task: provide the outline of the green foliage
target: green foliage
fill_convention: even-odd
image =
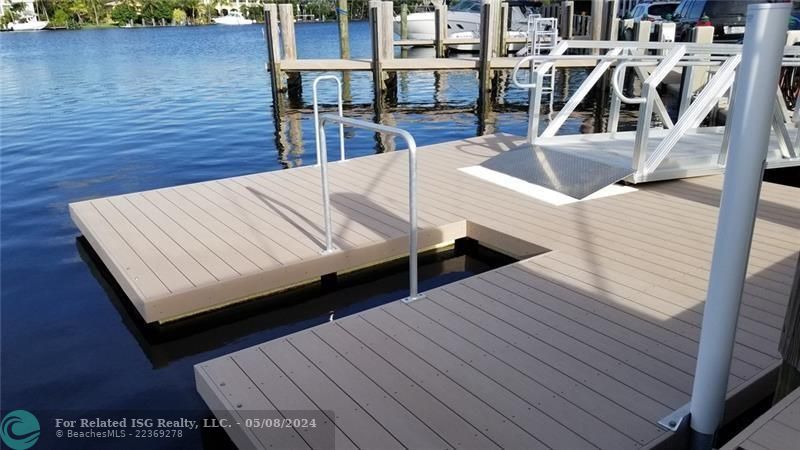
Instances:
[[[135,7],[132,3],[124,2],[118,4],[112,9],[111,13],[111,17],[113,21],[119,24],[126,24],[137,20],[138,14]]]
[[[62,27],[67,26],[70,20],[70,16],[64,10],[59,8],[55,10],[54,14],[51,17],[51,21],[54,26]]]

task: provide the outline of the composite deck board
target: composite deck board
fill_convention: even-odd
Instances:
[[[721,450],[800,450],[800,389],[797,389],[776,404],[736,436],[723,446]]]
[[[342,448],[458,447],[463,448],[641,448],[666,435],[656,422],[689,399],[718,213],[722,176],[638,185],[634,192],[557,207],[459,171],[518,145],[519,137],[487,136],[420,148],[418,198],[420,241],[427,247],[480,231],[502,251],[520,242],[533,243],[550,251],[428,292],[415,303],[394,302],[197,365],[198,390],[213,407],[235,417],[248,407],[265,408],[278,418],[303,410],[316,410],[335,423],[334,440]],[[107,267],[148,321],[169,319],[206,300],[198,310],[279,289],[335,271],[344,271],[403,255],[407,248],[408,202],[407,153],[395,152],[329,164],[334,244],[342,250],[329,255],[321,254],[324,237],[319,167],[304,167],[81,202],[71,205],[72,216]],[[800,244],[800,214],[796,189],[764,183],[729,378],[729,389],[746,387],[778,362],[777,343]],[[300,428],[275,439],[314,447],[325,446],[320,436]],[[269,433],[236,429],[236,442],[258,447],[273,443]]]

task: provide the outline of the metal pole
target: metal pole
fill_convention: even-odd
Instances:
[[[325,250],[321,253],[325,254],[334,251],[332,242],[331,219],[331,213],[327,166],[327,149],[325,131],[322,123],[318,132],[320,149],[319,156],[319,164],[321,172],[321,177],[324,217],[325,239]]]
[[[410,302],[421,298],[418,292],[418,260],[417,249],[418,245],[417,232],[417,174],[416,145],[415,140],[407,138],[409,156],[408,160],[409,166],[409,248],[409,296],[406,302]]]
[[[764,95],[776,86],[784,48],[791,3],[752,4],[748,8],[742,61],[737,78],[735,96],[736,108],[732,112],[730,146],[711,267],[708,292],[704,311],[697,363],[691,401],[692,449],[711,449],[714,435],[723,416],[727,386],[740,306],[769,139],[774,100],[773,95]]]
[[[327,79],[335,80],[337,84],[338,100],[338,112],[340,117],[343,117],[343,104],[342,83],[340,79],[333,75],[323,75],[316,77],[312,85],[313,99],[313,109],[316,145],[316,164],[320,164],[320,127],[318,101],[317,88],[319,81]],[[345,161],[344,131],[344,127],[342,123],[339,123],[340,153],[340,160]]]

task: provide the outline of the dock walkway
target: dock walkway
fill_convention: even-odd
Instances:
[[[335,421],[336,447],[489,448],[638,448],[654,446],[671,435],[656,422],[689,401],[718,208],[722,176],[638,185],[634,192],[557,206],[472,176],[459,169],[476,165],[520,143],[520,138],[496,135],[430,146],[419,149],[419,212],[422,247],[469,235],[499,250],[537,256],[427,292],[425,298],[409,304],[398,301],[195,366],[198,390],[217,416],[240,420],[244,410],[316,411]],[[158,217],[167,210],[176,223],[202,223],[207,231],[175,230],[172,236],[195,237],[208,245],[238,242],[242,261],[274,258],[289,267],[306,257],[319,259],[321,236],[318,168],[306,167],[132,195],[163,204]],[[777,346],[800,243],[800,197],[796,188],[764,183],[759,208],[729,382],[731,397],[749,391],[775,372],[779,359]],[[393,251],[402,252],[407,221],[407,161],[403,151],[330,164],[336,245],[343,260],[321,261],[323,270],[362,262],[349,260],[349,252],[388,242],[397,244]],[[154,209],[141,199],[125,196],[72,206],[79,219],[88,211],[114,224],[113,231],[143,215],[121,211],[123,198],[141,211]],[[228,430],[236,443],[244,447],[269,447],[276,435],[236,426]],[[301,431],[285,438],[298,447],[327,445]],[[744,403],[758,400],[762,392],[741,396]],[[151,242],[152,246],[169,253],[168,245]],[[204,246],[203,253],[224,254]],[[292,251],[276,252],[279,243]]]
[[[721,450],[800,450],[800,389],[797,389],[775,405],[734,438],[723,446]]]

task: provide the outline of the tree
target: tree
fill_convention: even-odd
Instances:
[[[118,4],[112,9],[111,16],[112,20],[120,24],[126,23],[125,24],[133,22],[137,17],[137,13],[135,7],[132,3],[124,2]]]
[[[172,21],[173,25],[186,25],[187,16],[186,12],[182,9],[178,8],[174,8],[172,12]]]
[[[52,22],[54,26],[63,27],[69,26],[68,25],[70,18],[68,14],[64,10],[59,8],[60,9],[56,9],[53,15]]]

